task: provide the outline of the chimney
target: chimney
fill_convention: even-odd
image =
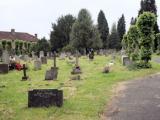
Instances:
[[[35,34],[35,38],[39,37],[37,36],[39,35]]]
[[[11,34],[15,35],[13,34],[15,34],[15,29],[11,29]]]

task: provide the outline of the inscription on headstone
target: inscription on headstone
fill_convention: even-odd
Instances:
[[[62,90],[54,89],[34,89],[36,90],[28,91],[28,107],[48,107],[53,106],[62,107],[63,103],[63,92]]]

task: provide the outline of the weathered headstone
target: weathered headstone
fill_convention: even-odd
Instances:
[[[28,107],[48,107],[53,106],[62,107],[63,103],[63,92],[62,90],[52,89],[37,89],[29,91],[28,92]]]
[[[56,53],[54,53],[54,66],[50,68],[52,69],[46,71],[45,78],[45,80],[56,80],[58,75],[58,68],[56,66]]]
[[[24,76],[22,78],[23,81],[28,80],[28,76],[26,75],[26,71],[27,69],[24,63],[23,65],[23,74]]]
[[[45,80],[56,80],[57,78],[58,72],[58,68],[54,67],[50,68],[52,69],[46,71]]]
[[[72,71],[71,74],[81,74],[81,72],[82,74],[81,69],[79,65],[79,62],[78,51],[76,53],[76,59],[75,66],[74,66]]]
[[[64,60],[66,56],[66,54],[65,53],[61,53],[59,58],[60,60]]]
[[[9,54],[7,50],[4,50],[2,54],[2,60],[4,64],[9,64],[10,62]]]
[[[0,73],[4,74],[7,73],[8,73],[9,69],[9,68],[8,64],[0,64]]]
[[[39,58],[44,57],[44,51],[40,51],[40,55],[38,56],[41,57]]]
[[[41,60],[42,64],[47,64],[47,57],[41,57]]]
[[[37,60],[35,60],[34,63],[34,70],[41,70],[41,61]]]
[[[131,64],[131,61],[128,56],[122,56],[122,64],[125,66],[127,66]]]

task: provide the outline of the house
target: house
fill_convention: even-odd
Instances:
[[[32,45],[36,43],[37,43],[38,40],[37,35],[38,34],[32,35],[27,33],[21,32],[15,32],[15,29],[11,29],[11,31],[10,32],[4,31],[0,31],[0,47],[2,47],[4,49],[13,50],[11,49],[16,50],[23,50],[21,49],[25,50],[29,49],[31,46]]]

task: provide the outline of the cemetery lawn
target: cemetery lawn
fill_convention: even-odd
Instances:
[[[82,69],[83,73],[81,75],[82,80],[76,81],[70,80],[71,75],[70,73],[72,69],[73,65],[67,63],[67,60],[57,60],[57,65],[59,68],[58,81],[44,81],[45,74],[46,70],[52,66],[53,62],[50,60],[47,65],[42,65],[42,70],[38,71],[33,71],[33,63],[28,63],[30,69],[27,72],[30,78],[30,81],[21,81],[23,71],[12,71],[4,75],[0,75],[0,120],[99,120],[102,113],[113,94],[112,91],[113,89],[119,82],[129,80],[140,77],[143,77],[150,74],[156,73],[160,71],[160,64],[152,62],[153,69],[138,70],[134,70],[130,71],[126,68],[121,65],[120,61],[120,57],[117,58],[114,67],[113,65],[110,74],[103,74],[102,71],[104,66],[111,60],[110,56],[106,57],[102,56],[95,56],[95,61],[90,61],[85,57],[81,57],[80,61],[80,65]],[[62,108],[53,107],[45,108],[27,108],[28,100],[28,94],[27,90],[35,89],[37,88],[58,88],[64,90],[64,104]]]

